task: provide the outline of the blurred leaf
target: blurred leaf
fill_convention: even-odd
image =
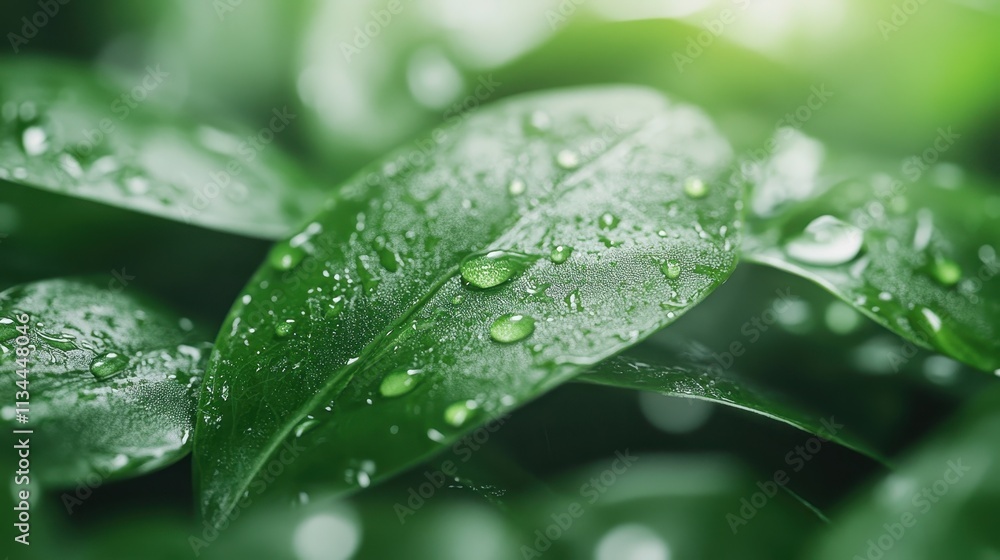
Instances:
[[[839,159],[823,164],[823,148],[805,137],[783,131],[778,133],[778,151],[769,161],[752,164],[747,173],[754,186],[750,196],[749,233],[743,251],[746,259],[786,270],[816,282],[880,324],[911,341],[987,371],[1000,369],[1000,283],[994,281],[1000,269],[994,244],[1000,237],[1000,197],[975,180],[963,180],[961,171],[951,166],[931,168],[926,160],[908,159],[901,165],[901,179],[887,173],[898,166],[887,163],[878,168],[870,163]],[[947,130],[943,130],[938,147],[951,140]],[[897,365],[906,362],[905,356],[896,356]]]
[[[161,83],[170,79],[170,73],[158,66],[147,66],[145,74],[123,87],[90,70],[61,62],[35,59],[0,64],[0,179],[205,227],[265,238],[286,236],[312,209],[321,197],[270,142],[296,116],[278,107],[270,117],[268,132],[243,135],[223,131],[177,117],[147,100]]]
[[[1000,393],[995,388],[974,401],[934,437],[902,462],[898,471],[880,481],[870,490],[858,495],[834,520],[832,527],[822,538],[811,557],[822,560],[837,558],[866,558],[920,560],[947,558],[993,558],[1000,552],[1000,541],[991,522],[1000,496],[1000,457],[996,444],[1000,431]]]
[[[845,433],[844,426],[833,416],[825,418],[787,403],[785,399],[759,389],[745,375],[729,371],[723,372],[721,368],[693,355],[660,355],[655,363],[651,364],[626,354],[605,361],[579,377],[580,381],[616,387],[655,392],[669,396],[700,399],[749,411],[779,421],[847,447],[883,463],[887,462],[881,455],[850,433]]]
[[[300,478],[346,488],[364,486],[433,453],[465,431],[553,387],[675,320],[725,280],[734,268],[739,190],[717,180],[731,152],[699,110],[666,102],[660,95],[643,89],[607,87],[541,94],[507,102],[476,114],[451,137],[420,140],[430,151],[398,154],[382,163],[381,172],[363,173],[340,190],[341,197],[301,233],[278,245],[236,305],[222,330],[203,392],[194,450],[202,510],[210,521],[219,523],[267,464],[291,447],[308,450],[288,466]]]
[[[115,292],[92,280],[62,279],[17,286],[0,294],[0,380],[16,400],[29,402],[28,423],[17,423],[12,400],[3,408],[1,421],[12,429],[32,428],[39,445],[32,447],[31,475],[47,485],[72,485],[95,473],[101,480],[134,476],[168,465],[187,453],[196,402],[196,391],[207,361],[207,332],[131,290]]]

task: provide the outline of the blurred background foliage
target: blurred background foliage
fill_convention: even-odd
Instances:
[[[734,340],[748,347],[733,366],[848,426],[899,463],[897,472],[856,453],[828,443],[734,536],[729,518],[787,463],[786,456],[809,435],[759,417],[705,403],[579,384],[562,387],[515,413],[431,498],[401,525],[396,512],[449,454],[347,500],[330,500],[319,488],[302,494],[298,503],[258,503],[215,539],[195,522],[189,461],[136,480],[99,485],[69,512],[61,489],[36,500],[32,552],[40,558],[186,558],[194,555],[191,537],[205,541],[200,556],[216,558],[491,558],[535,557],[525,552],[574,500],[585,509],[541,556],[607,559],[861,557],[922,486],[937,481],[949,461],[967,456],[977,472],[920,524],[939,528],[890,547],[884,558],[999,558],[1000,551],[980,527],[997,512],[997,443],[996,391],[945,428],[939,426],[976,395],[994,390],[994,381],[942,356],[915,350],[898,369],[888,357],[908,352],[905,343],[813,285],[776,271],[749,265],[682,321],[643,344],[644,353],[679,332],[722,361]],[[151,3],[93,0],[68,3],[10,57],[53,56],[74,59],[122,75],[123,90],[150,65],[162,67],[170,76],[153,94],[157,103],[264,127],[273,108],[286,106],[299,116],[277,140],[319,181],[332,187],[372,160],[432,129],[447,127],[481,104],[535,89],[618,82],[645,84],[705,108],[743,155],[760,149],[784,117],[807,104],[818,88],[833,95],[793,123],[834,150],[901,162],[931,146],[942,127],[961,135],[943,158],[989,180],[1000,176],[1000,79],[1000,7],[989,1],[792,0],[285,0],[179,0]],[[31,241],[34,258],[5,265],[0,286],[65,273],[106,273],[127,263],[141,288],[160,293],[189,312],[218,322],[266,250],[265,242],[183,226],[104,206],[4,184],[0,224]],[[610,468],[619,450],[641,458],[590,505],[580,486]],[[41,9],[36,1],[9,1],[0,6],[4,32],[22,33],[23,20]],[[748,335],[744,325],[771,310],[780,289],[798,296],[759,336]],[[929,433],[949,429],[928,444]]]

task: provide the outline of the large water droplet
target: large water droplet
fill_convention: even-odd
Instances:
[[[129,362],[128,358],[115,352],[107,352],[94,359],[90,366],[91,373],[99,380],[103,380],[115,375],[125,369]]]
[[[812,221],[805,229],[803,234],[790,241],[786,246],[787,253],[792,257],[803,262],[823,266],[832,266],[847,263],[858,255],[863,245],[863,233],[861,229],[829,215],[824,215]]]
[[[556,264],[563,264],[570,257],[573,251],[573,247],[561,245],[558,245],[551,250],[550,257],[551,261]]]
[[[76,350],[77,348],[72,335],[64,333],[60,335],[52,335],[45,333],[39,333],[39,337],[52,347],[60,350],[67,351]]]
[[[463,261],[460,268],[461,275],[464,281],[470,285],[479,288],[490,288],[504,283],[523,271],[536,259],[532,256],[508,251],[492,251],[485,254],[470,256]]]
[[[496,342],[509,343],[516,342],[525,339],[533,333],[535,326],[535,320],[530,316],[518,314],[507,314],[499,317],[491,324],[489,331],[491,336]]]
[[[689,177],[684,184],[684,191],[690,198],[702,198],[708,194],[708,187],[700,177]]]
[[[37,156],[46,152],[49,147],[49,139],[44,129],[38,126],[30,126],[25,128],[22,134],[22,143],[25,153],[30,156]]]
[[[17,329],[17,325],[13,319],[5,317],[0,317],[0,341],[5,341],[14,338],[20,334]]]
[[[305,251],[298,247],[293,247],[287,242],[281,242],[274,247],[269,255],[268,260],[272,267],[278,270],[286,271],[295,268],[302,260],[305,256]]]
[[[387,397],[395,397],[403,395],[411,391],[420,383],[422,376],[419,375],[420,370],[412,370],[399,371],[391,373],[384,378],[381,383],[379,389],[382,396]]]
[[[478,407],[478,403],[473,400],[466,400],[454,403],[448,406],[444,413],[444,418],[447,423],[455,427],[460,427],[470,419]]]

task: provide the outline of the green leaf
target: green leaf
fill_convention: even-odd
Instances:
[[[929,441],[916,450],[900,464],[899,470],[857,496],[833,519],[834,523],[809,557],[822,560],[837,558],[869,558],[918,560],[944,558],[989,558],[996,553],[998,540],[991,522],[1000,494],[1000,457],[996,443],[1000,427],[1000,393],[995,388],[972,403]]]
[[[172,463],[187,453],[199,383],[207,360],[206,332],[131,290],[114,292],[102,286],[103,282],[79,279],[59,279],[16,286],[0,294],[0,381],[10,397],[0,412],[0,421],[12,429],[33,429],[36,446],[32,447],[31,476],[53,486],[75,484],[88,475],[96,474],[103,480],[137,475]],[[14,406],[15,391],[28,391],[28,395],[16,394],[16,400],[28,402],[27,424],[19,423]]]
[[[986,371],[1000,370],[1000,282],[995,281],[1000,268],[995,245],[1000,236],[1000,197],[953,166],[930,167],[919,158],[908,158],[901,164],[880,165],[840,159],[823,164],[821,144],[796,134],[780,133],[784,142],[772,160],[758,165],[749,173],[756,188],[752,191],[744,256],[749,260],[779,268],[814,281],[887,328],[917,344],[938,351]]]
[[[756,387],[753,381],[736,372],[724,371],[697,354],[697,349],[686,355],[662,351],[654,363],[628,355],[618,356],[605,361],[579,377],[580,381],[615,387],[655,392],[669,396],[699,399],[745,410],[779,421],[849,448],[883,463],[888,463],[880,454],[844,428],[836,416],[824,417],[804,410],[773,393]]]
[[[263,117],[260,131],[224,131],[182,118],[153,101],[160,85],[173,78],[169,68],[147,67],[145,74],[114,82],[92,70],[46,59],[0,63],[0,180],[12,182],[214,229],[267,238],[280,238],[299,225],[319,200],[319,192],[309,185],[273,144],[274,139],[293,119],[280,107]]]
[[[345,185],[335,203],[297,235],[277,246],[233,309],[221,332],[203,391],[194,451],[202,510],[212,522],[219,522],[259,475],[267,488],[275,480],[268,467],[296,472],[281,478],[354,488],[398,470],[438,450],[465,431],[536,396],[667,325],[727,279],[735,264],[739,189],[719,179],[731,156],[728,146],[698,110],[670,103],[648,89],[605,87],[540,94],[509,101],[478,112],[450,136],[420,140],[427,150],[397,154]]]

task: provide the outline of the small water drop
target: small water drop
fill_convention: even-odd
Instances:
[[[671,280],[676,279],[680,276],[681,272],[681,268],[679,263],[671,260],[667,260],[661,264],[660,269],[666,278]]]
[[[302,437],[306,433],[310,431],[319,423],[316,419],[308,418],[297,425],[294,429],[294,433],[295,437]]]
[[[291,319],[288,319],[283,322],[279,323],[275,326],[275,335],[282,338],[286,337],[291,334],[294,330],[295,326],[295,320]]]
[[[516,179],[511,181],[508,187],[509,194],[516,196],[524,193],[526,189],[526,185],[521,179]]]
[[[103,380],[115,375],[125,369],[129,362],[128,358],[115,352],[106,352],[93,360],[90,366],[91,373],[99,380]]]
[[[469,285],[483,289],[494,287],[504,283],[523,271],[536,259],[532,256],[508,251],[493,251],[483,254],[473,255],[465,259],[461,264],[460,271],[463,280]]]
[[[549,129],[551,125],[551,117],[546,113],[542,111],[533,111],[529,117],[528,124],[537,131],[544,131]]]
[[[495,341],[503,343],[512,343],[525,339],[533,333],[535,326],[535,319],[529,316],[518,314],[507,314],[499,317],[491,324],[489,331],[490,335]]]
[[[272,267],[278,270],[285,271],[295,268],[302,260],[305,256],[305,251],[298,247],[293,247],[287,242],[281,242],[274,247],[268,257],[268,260]]]
[[[346,298],[342,294],[331,299],[327,306],[325,314],[326,318],[331,319],[335,318],[341,314],[346,304]]]
[[[555,264],[563,264],[570,257],[573,251],[573,247],[561,245],[558,245],[551,250],[550,255],[551,261]]]
[[[59,335],[52,335],[43,332],[39,334],[39,338],[45,341],[50,346],[59,350],[68,351],[75,350],[78,348],[74,342],[74,337],[66,333],[63,333]]]
[[[5,341],[14,338],[20,334],[17,329],[17,325],[13,319],[5,317],[0,317],[0,341]]]
[[[805,229],[803,234],[790,241],[786,246],[786,252],[792,257],[802,262],[823,266],[832,266],[847,263],[856,257],[862,249],[864,235],[861,229],[829,215],[824,215],[810,222]]]
[[[619,219],[615,216],[608,212],[604,212],[599,218],[599,227],[604,230],[610,230],[615,228],[619,223]]]
[[[708,194],[708,187],[700,177],[689,177],[685,182],[683,187],[685,194],[692,198],[702,198]]]
[[[49,147],[49,139],[44,129],[38,126],[30,126],[25,128],[22,134],[22,143],[25,153],[30,156],[37,156],[45,153]]]
[[[448,406],[444,413],[445,422],[455,427],[460,427],[466,423],[472,416],[478,407],[478,403],[473,400],[467,400],[454,403]]]
[[[583,310],[582,300],[580,295],[579,290],[574,290],[565,295],[564,301],[572,312],[579,312]]]
[[[379,388],[381,395],[385,397],[395,397],[403,395],[413,390],[420,382],[422,378],[419,374],[420,370],[411,370],[393,372],[386,376],[382,381]]]
[[[954,286],[962,279],[962,272],[960,266],[952,260],[943,257],[939,257],[934,260],[930,270],[932,277],[944,286]]]
[[[557,164],[562,168],[568,170],[574,169],[580,165],[579,155],[575,152],[571,150],[561,150],[556,157]]]

